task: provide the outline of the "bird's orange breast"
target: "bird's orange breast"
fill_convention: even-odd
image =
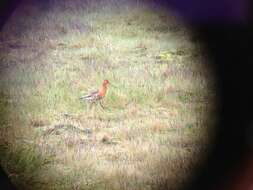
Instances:
[[[106,87],[102,87],[99,91],[99,95],[100,97],[104,97],[106,93],[107,89]]]

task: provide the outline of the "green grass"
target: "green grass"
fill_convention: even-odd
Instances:
[[[156,11],[146,5],[123,4],[120,8],[113,4],[89,2],[86,9],[79,6],[66,9],[60,4],[51,10],[38,10],[35,5],[18,8],[16,15],[22,15],[28,11],[25,19],[10,20],[0,35],[4,38],[0,61],[4,71],[0,81],[0,113],[1,119],[0,152],[4,155],[0,160],[13,182],[19,187],[29,189],[139,189],[157,189],[166,187],[172,189],[185,183],[186,177],[192,175],[192,170],[202,161],[195,156],[202,158],[211,142],[211,130],[215,120],[213,113],[215,109],[214,82],[211,69],[207,67],[198,42],[190,42],[190,30],[177,21],[174,16],[167,14],[165,10]],[[99,87],[104,79],[108,79],[115,87],[109,86],[108,93],[103,101],[107,109],[103,110],[98,105],[90,111],[85,103],[79,100],[80,96]],[[15,28],[23,27],[24,31],[21,36],[15,33]],[[40,17],[30,16],[39,11]]]

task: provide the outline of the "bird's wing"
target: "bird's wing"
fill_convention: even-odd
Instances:
[[[93,91],[88,94],[90,95],[94,95],[99,93],[99,90],[95,90],[97,91]]]
[[[100,92],[97,90],[95,91],[93,91],[88,94],[81,97],[79,98],[82,99],[88,99],[98,94]]]

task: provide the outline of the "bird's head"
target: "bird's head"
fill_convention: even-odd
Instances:
[[[108,80],[107,79],[103,81],[103,86],[106,87],[110,84]]]

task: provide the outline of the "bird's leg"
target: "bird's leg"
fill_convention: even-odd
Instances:
[[[103,105],[101,100],[100,99],[99,103],[103,110],[104,109],[106,108],[103,106]]]

